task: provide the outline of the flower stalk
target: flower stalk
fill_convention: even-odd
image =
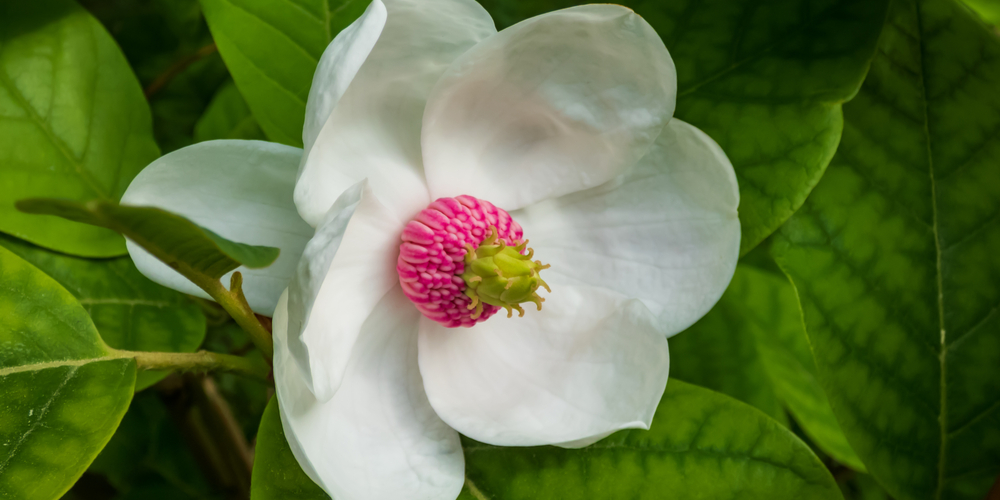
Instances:
[[[202,274],[197,273],[185,274],[182,269],[177,269],[189,279],[201,288],[227,312],[234,320],[249,336],[268,362],[272,364],[273,354],[273,341],[271,333],[259,321],[247,301],[242,291],[243,278],[240,272],[234,272],[231,277],[230,288],[226,289],[219,280],[209,278]]]

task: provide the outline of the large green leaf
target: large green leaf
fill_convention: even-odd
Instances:
[[[52,277],[75,296],[89,314],[104,341],[113,348],[134,351],[173,352],[194,352],[201,344],[206,334],[206,320],[198,305],[185,296],[151,282],[138,271],[128,257],[99,260],[89,260],[51,252],[0,234],[0,244]],[[162,379],[166,373],[143,370],[137,374],[136,390],[141,390]]]
[[[4,248],[0,248],[0,392],[4,400],[0,407],[0,490],[5,498],[48,500],[57,498],[73,484],[111,437],[128,407],[134,388],[136,368],[134,360],[125,358],[112,359],[87,313],[71,294],[48,276]]]
[[[778,396],[811,440],[825,453],[856,470],[864,471],[865,467],[847,441],[833,413],[828,400],[819,382],[794,289],[785,277],[740,264],[729,288],[722,300],[735,322],[731,324],[732,330],[755,338],[760,359]]]
[[[676,116],[702,129],[720,144],[735,167],[741,194],[742,253],[746,253],[779,227],[801,204],[821,177],[838,144],[842,128],[841,104],[853,97],[864,78],[885,16],[888,0],[628,0],[621,2],[643,16],[661,35],[677,66],[678,94]],[[480,0],[501,27],[550,10],[588,2],[581,0]]]
[[[28,199],[17,202],[18,209],[29,213],[55,215],[72,220],[109,228],[123,234],[173,268],[182,269],[204,275],[212,279],[217,279],[241,265],[251,268],[266,268],[278,257],[279,249],[272,247],[252,245],[233,242],[195,224],[186,218],[158,208],[128,206],[97,200],[83,203],[54,199]]]
[[[829,472],[807,446],[782,425],[749,406],[723,395],[671,379],[649,431],[635,430],[623,431],[582,450],[567,450],[555,447],[507,448],[470,443],[465,446],[467,490],[462,498],[486,498],[504,500],[555,498],[615,499],[626,498],[649,498],[832,499],[842,498],[838,488]]]
[[[194,140],[198,142],[219,139],[234,139],[265,140],[264,134],[243,97],[233,83],[229,81],[216,93],[204,114],[198,121],[194,130]]]
[[[963,7],[949,0],[901,1],[896,1],[869,76],[856,100],[845,107],[846,124],[843,141],[833,164],[804,207],[786,224],[772,250],[796,287],[822,385],[847,438],[872,473],[896,499],[982,499],[1000,470],[1000,224],[1000,41]]]
[[[99,199],[117,202],[134,176],[159,154],[151,130],[150,111],[135,77],[115,42],[95,19],[71,0],[36,0],[0,2],[0,180],[0,230],[48,248],[85,256],[111,256],[125,254],[125,242],[114,232],[52,217],[33,217],[14,211],[14,200],[29,197],[57,197],[78,200]]]
[[[306,103],[315,69],[322,54],[333,37],[363,13],[369,2],[365,0],[298,0],[293,4],[255,0],[201,0],[204,13],[220,51],[236,83],[261,127],[271,140],[302,148],[302,133]]]
[[[311,500],[329,500],[329,496],[312,481],[301,468],[292,453],[284,434],[280,417],[277,398],[272,398],[265,411],[258,431],[251,485],[251,500],[283,500],[288,499]]]

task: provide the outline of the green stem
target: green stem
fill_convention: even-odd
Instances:
[[[138,370],[167,370],[190,371],[226,371],[246,376],[267,382],[271,371],[266,365],[242,357],[205,351],[200,351],[193,353],[154,352],[117,350],[113,349],[113,357],[120,358],[135,358]]]
[[[264,356],[268,363],[272,363],[273,355],[273,342],[271,332],[267,331],[256,317],[242,292],[242,275],[238,272],[233,273],[229,291],[225,288],[219,280],[209,278],[201,273],[191,272],[183,272],[188,269],[178,268],[185,276],[205,291],[214,300],[225,309],[234,320],[248,335]]]

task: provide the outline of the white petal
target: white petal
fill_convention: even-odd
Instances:
[[[483,8],[473,0],[383,0],[387,11],[384,28],[367,58],[334,108],[310,151],[304,156],[295,195],[300,214],[310,224],[317,225],[340,193],[366,177],[375,192],[400,219],[407,220],[430,202],[424,179],[420,147],[420,129],[426,97],[434,83],[455,58],[480,40],[495,32],[492,20]]]
[[[364,14],[337,35],[324,52],[319,62],[310,88],[303,131],[303,139],[305,153],[309,151],[323,126],[372,50],[384,27],[387,15],[386,8],[380,0],[374,0],[369,5]]]
[[[657,33],[640,17],[625,7],[610,5],[587,5],[544,14],[511,27],[477,45],[455,61],[431,93],[425,114],[422,143],[427,180],[432,198],[469,194],[487,200],[509,211],[546,199],[602,184],[624,171],[644,155],[673,113],[676,95],[676,74],[672,60]]]
[[[661,330],[668,336],[682,331],[703,316],[718,300],[732,278],[739,255],[740,227],[737,212],[739,193],[733,167],[719,146],[699,129],[675,118],[664,129],[656,144],[646,157],[620,177],[602,186],[538,204],[511,214],[523,227],[537,258],[553,266],[543,273],[551,285],[584,283],[604,287],[641,300],[659,317]]]
[[[586,444],[622,428],[648,428],[665,386],[669,369],[668,342],[655,326],[655,318],[642,303],[596,287],[554,287],[541,311],[528,310],[523,318],[498,315],[471,328],[446,328],[424,317],[420,323],[419,367],[431,405],[446,424],[475,440],[496,445],[521,446],[560,444],[567,446]]]
[[[398,283],[395,265],[403,225],[373,194],[365,180],[346,191],[337,201],[306,247],[294,277],[289,286],[289,347],[305,376],[307,384],[320,401],[330,400],[340,384],[363,323],[388,290]]]
[[[439,419],[427,401],[417,364],[417,326],[419,313],[397,287],[387,294],[367,321],[353,351],[342,387],[330,401],[320,402],[313,397],[287,348],[284,308],[279,304],[274,320],[275,361],[274,366],[275,381],[284,430],[294,455],[310,477],[336,500],[451,500],[457,497],[464,482],[464,457],[457,433]]]
[[[297,148],[259,141],[220,140],[200,143],[169,153],[150,164],[132,181],[122,198],[122,204],[158,207],[182,215],[228,239],[242,243],[278,247],[282,251],[275,263],[264,269],[237,268],[243,276],[243,291],[254,312],[270,316],[281,293],[288,285],[304,247],[315,231],[297,215],[292,196],[296,172],[302,151]],[[129,240],[128,250],[138,269],[153,281],[182,292],[208,298],[200,288]],[[225,275],[221,281],[228,286],[230,275]]]

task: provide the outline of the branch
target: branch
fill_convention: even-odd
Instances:
[[[113,350],[113,358],[134,358],[139,370],[168,370],[205,372],[210,371],[224,371],[239,374],[270,383],[270,370],[268,366],[242,357],[205,351],[189,353],[154,352]]]
[[[212,43],[201,48],[194,53],[178,61],[172,65],[165,71],[159,75],[144,89],[144,93],[147,100],[164,88],[168,84],[177,76],[195,62],[214,53],[218,50],[216,44]]]

